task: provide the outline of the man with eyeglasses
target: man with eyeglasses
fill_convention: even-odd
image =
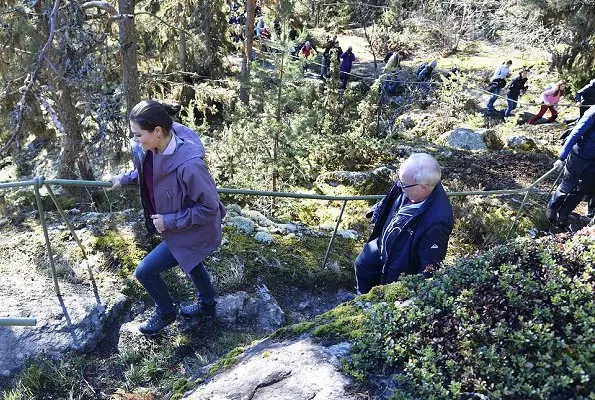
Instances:
[[[375,224],[373,231],[364,248],[355,261],[355,268],[358,293],[367,293],[372,287],[393,282],[402,274],[412,274],[421,273],[428,277],[435,270],[446,254],[449,237],[454,225],[452,207],[441,183],[441,169],[435,158],[425,153],[414,153],[400,166],[398,180],[383,200],[375,205],[371,210],[372,216],[371,222]]]

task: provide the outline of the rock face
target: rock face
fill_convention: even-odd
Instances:
[[[498,137],[495,131],[490,129],[481,129],[457,128],[440,135],[437,142],[453,148],[467,150],[501,150],[504,144]]]
[[[241,330],[259,331],[265,333],[271,333],[282,326],[285,322],[285,314],[264,285],[257,288],[255,293],[250,294],[242,291],[223,296],[217,298],[216,315],[217,321],[226,326]],[[152,307],[141,314],[133,321],[123,324],[120,329],[118,347],[120,352],[130,348],[144,348],[150,340],[138,332],[138,325],[150,316],[153,311]],[[176,323],[183,329],[188,329],[202,321],[198,319],[186,320],[179,316]]]
[[[219,321],[228,326],[239,328],[243,326],[250,326],[264,332],[272,332],[282,326],[285,322],[285,315],[266,287],[258,287],[256,295],[251,295],[242,291],[217,298],[216,314]]]
[[[289,342],[277,343],[268,341],[262,342],[241,355],[237,365],[218,374],[192,392],[187,394],[187,399],[198,400],[208,399],[215,400],[270,400],[274,399],[311,400],[344,400],[356,398],[354,394],[348,392],[347,387],[351,384],[351,380],[339,371],[339,357],[346,357],[350,348],[345,344],[327,347],[315,343],[308,338]]]
[[[27,358],[34,357],[42,353],[58,358],[68,351],[85,351],[93,348],[105,337],[104,326],[118,317],[123,310],[126,299],[124,295],[117,293],[118,283],[105,281],[99,282],[96,293],[90,284],[79,284],[60,279],[61,298],[56,296],[52,280],[47,269],[37,270],[34,259],[27,259],[35,253],[31,248],[20,248],[22,238],[16,235],[9,239],[4,238],[0,244],[0,273],[3,277],[0,281],[0,292],[2,296],[0,303],[0,317],[35,317],[38,325],[30,327],[0,327],[0,374],[6,378],[20,369]]]
[[[12,326],[0,327],[0,378],[9,377],[21,369],[26,359],[38,356],[43,353],[53,358],[60,358],[66,353],[72,351],[87,351],[97,346],[106,335],[106,327],[120,318],[124,311],[127,299],[120,291],[123,281],[114,273],[105,269],[105,261],[100,254],[90,251],[90,244],[96,230],[103,230],[108,226],[105,215],[91,213],[83,215],[73,210],[69,216],[78,236],[87,248],[93,274],[93,282],[90,278],[88,264],[80,261],[80,251],[74,241],[67,238],[66,228],[61,220],[56,221],[51,215],[48,219],[48,231],[54,252],[54,262],[57,273],[61,296],[55,294],[43,235],[35,220],[31,220],[28,230],[14,228],[0,238],[0,317],[35,317],[37,325],[28,327]],[[0,379],[0,393],[2,390],[2,379]],[[119,213],[127,217],[130,213]]]

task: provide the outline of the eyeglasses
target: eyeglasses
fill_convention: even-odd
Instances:
[[[397,184],[401,189],[405,189],[420,185],[419,183],[407,185],[404,185],[402,181],[401,181],[399,177],[397,179]]]

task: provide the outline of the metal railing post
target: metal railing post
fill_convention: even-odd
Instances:
[[[513,232],[517,224],[519,218],[524,207],[531,192],[530,188],[526,193],[516,214],[512,226],[511,224],[510,233],[512,233]]]
[[[516,225],[530,193],[537,185],[544,180],[551,174],[558,169],[554,167],[526,188],[526,193],[524,198],[518,210],[512,225],[511,224],[510,233],[512,233]]]
[[[334,230],[330,239],[329,244],[326,251],[322,266],[323,270],[325,268],[328,257],[333,244],[334,239],[338,230],[339,225],[345,208],[348,200],[344,200],[342,204],[342,207],[339,214]]]
[[[44,184],[44,185],[62,219],[69,230],[80,249],[81,249],[83,258],[86,262],[87,267],[90,279],[93,286],[95,287],[95,282],[91,266],[89,262],[88,263],[88,258],[84,247],[77,235],[74,228],[67,218],[67,216],[62,208],[59,204],[57,199],[55,195],[48,184]]]
[[[61,297],[61,295],[58,282],[56,269],[54,263],[52,250],[47,228],[44,211],[39,190],[40,186],[42,186],[44,181],[44,177],[35,177],[34,190],[36,199],[40,222],[42,226],[43,231],[50,264],[51,271],[54,284],[55,291],[57,296]]]
[[[81,250],[83,255],[83,259],[87,259],[86,251],[80,240],[76,234],[75,229],[69,221],[65,213],[62,208],[59,204],[57,199],[55,195],[48,184],[46,182],[44,185],[57,210],[65,224],[73,236],[77,244]]]

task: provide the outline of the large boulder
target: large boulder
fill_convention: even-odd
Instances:
[[[340,359],[349,355],[349,345],[344,343],[329,347],[313,342],[309,337],[304,339],[287,342],[264,341],[251,348],[237,358],[238,363],[230,369],[219,373],[185,397],[192,400],[206,399],[217,400],[260,400],[281,399],[304,400],[308,399],[325,400],[346,400],[355,398],[355,394],[348,391],[352,380],[339,371]]]
[[[218,298],[216,310],[218,320],[225,325],[238,329],[246,327],[255,328],[260,331],[265,332],[272,332],[282,326],[285,322],[285,315],[275,299],[270,293],[265,285],[258,287],[255,294],[250,294],[242,291],[227,295]]]
[[[525,136],[516,135],[508,138],[507,141],[507,147],[511,149],[517,150],[528,151],[533,151],[537,149],[537,146],[534,140]]]
[[[424,125],[429,125],[434,117],[434,115],[430,113],[426,112],[422,110],[416,110],[400,115],[396,120],[396,125],[402,129],[407,130],[412,129],[417,127],[420,128]]]
[[[0,292],[2,296],[0,303],[0,317],[34,317],[37,321],[36,326],[0,326],[0,375],[7,377],[20,370],[27,359],[42,354],[59,359],[66,353],[72,351],[87,351],[93,349],[106,335],[104,327],[121,316],[127,297],[117,292],[119,284],[104,277],[96,282],[96,288],[88,281],[86,264],[77,265],[68,271],[65,263],[58,257],[54,257],[59,274],[69,274],[81,282],[72,282],[59,278],[61,297],[56,296],[52,279],[48,270],[44,268],[40,271],[35,267],[35,263],[40,261],[33,252],[38,248],[30,243],[36,240],[32,237],[25,239],[20,235],[15,235],[10,238],[4,238],[0,244],[0,251],[4,256],[0,262]]]
[[[500,150],[505,146],[499,138],[495,131],[491,129],[489,129],[456,128],[439,136],[436,142],[453,148],[467,150]]]

